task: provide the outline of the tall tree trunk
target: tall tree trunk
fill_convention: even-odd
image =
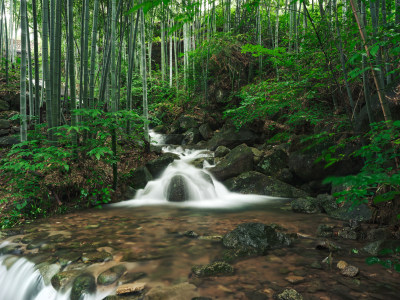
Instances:
[[[391,121],[392,119],[391,113],[388,105],[386,99],[384,91],[379,81],[380,81],[377,74],[376,73],[372,64],[369,60],[369,63],[378,95],[385,121]],[[370,60],[371,58],[370,52],[368,47],[365,33],[362,29],[362,27],[360,21],[360,17],[357,9],[357,5],[356,1],[352,0],[350,0],[350,3],[352,8],[353,14],[356,20],[361,38],[364,44],[364,47],[366,51],[368,59]]]
[[[68,20],[68,38],[69,44],[68,51],[68,55],[70,88],[70,100],[69,105],[71,116],[71,126],[77,126],[77,119],[74,110],[76,110],[76,94],[75,73],[75,69],[74,46],[74,38],[73,15],[73,0],[68,0],[68,10],[67,14]],[[76,136],[73,132],[72,137],[72,143],[75,144],[77,143]]]
[[[90,82],[89,103],[89,108],[94,108],[94,95],[95,81],[96,59],[96,55],[97,33],[97,24],[99,5],[99,0],[95,0],[94,3],[93,19],[92,36],[91,51],[90,78]]]
[[[28,120],[30,121],[34,116],[34,109],[33,90],[33,86],[32,57],[31,53],[30,40],[29,24],[28,18],[26,18],[27,26],[27,40],[28,60],[28,76],[29,82],[28,80],[29,98],[29,113]],[[27,11],[26,14],[27,16]]]
[[[140,10],[141,12],[141,61],[143,65],[142,70],[142,76],[143,98],[143,115],[145,119],[144,130],[144,137],[146,145],[147,151],[149,151],[150,145],[149,129],[148,120],[148,109],[147,88],[146,59],[145,36],[145,20],[144,15],[143,8]]]
[[[32,7],[33,23],[34,45],[34,55],[35,77],[35,98],[34,111],[37,118],[37,123],[41,123],[40,108],[40,102],[39,89],[40,85],[39,72],[39,59],[38,38],[37,17],[37,15],[36,0],[32,0]]]
[[[112,112],[116,113],[117,111],[116,88],[117,90],[116,73],[116,48],[115,44],[116,36],[117,8],[116,4],[116,0],[112,0],[112,9],[111,32],[111,89],[111,102]],[[112,128],[111,132],[112,138],[112,149],[115,162],[112,164],[113,172],[113,189],[116,190],[117,186],[117,164],[116,160],[117,156],[116,141],[116,129]]]
[[[49,5],[48,0],[43,0],[42,7],[43,12],[42,23],[42,30],[43,34],[42,45],[42,64],[45,91],[46,91],[46,120],[49,128],[51,128],[52,122],[52,115],[51,94],[52,96],[51,90],[51,86],[48,57],[49,55],[48,49],[49,31],[49,25],[48,21],[49,17]],[[51,135],[51,132],[49,132],[49,140]]]
[[[27,110],[26,103],[26,58],[27,52],[26,54],[27,44],[27,18],[26,13],[27,9],[26,4],[26,0],[21,0],[21,56],[20,89],[20,113],[21,121],[20,136],[21,142],[27,141],[27,113],[26,108]]]

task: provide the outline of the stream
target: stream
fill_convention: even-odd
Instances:
[[[316,245],[320,239],[315,234],[319,224],[339,226],[343,223],[322,214],[308,215],[291,212],[290,200],[256,195],[245,195],[230,192],[207,171],[214,154],[206,150],[185,149],[181,147],[165,146],[162,151],[178,154],[181,159],[170,164],[159,178],[148,183],[144,189],[138,191],[134,199],[106,206],[101,209],[89,209],[38,221],[0,233],[0,300],[65,300],[69,299],[100,300],[116,293],[118,286],[134,282],[145,288],[147,299],[213,299],[269,299],[286,288],[293,288],[308,299],[400,299],[400,277],[398,273],[385,269],[379,265],[366,265],[364,257],[353,250],[362,247],[362,242],[350,240],[337,240],[338,244],[345,250],[332,254],[333,264],[322,263],[330,252],[316,249]],[[284,228],[286,233],[294,233],[298,236],[292,247],[268,251],[267,255],[243,259],[232,263],[235,271],[233,275],[198,278],[191,273],[191,266],[210,263],[220,257],[224,250],[221,241],[222,237],[238,225],[247,222],[274,223]],[[166,201],[171,177],[181,175],[186,184],[189,200],[184,202],[170,202]],[[73,295],[73,281],[83,273],[97,280],[97,284],[88,289],[80,298]],[[338,260],[344,260],[360,269],[359,275],[353,278],[342,276],[336,266]],[[106,284],[99,283],[100,274],[116,266],[122,269],[117,280]],[[190,163],[204,157],[203,169],[195,167]],[[152,140],[162,145],[162,136],[152,133]],[[56,282],[53,275],[61,272],[66,275]],[[138,296],[131,296],[107,299],[142,299]]]

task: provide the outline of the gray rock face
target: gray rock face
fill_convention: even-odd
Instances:
[[[353,207],[351,203],[346,202],[344,205],[335,210],[327,212],[328,215],[333,218],[346,221],[350,220],[354,220],[362,222],[371,220],[372,216],[372,212],[370,208],[365,204],[361,204],[357,206]]]
[[[233,249],[241,254],[245,256],[250,255],[261,255],[265,254],[267,250],[280,248],[290,246],[291,240],[286,234],[276,231],[274,226],[267,225],[260,223],[245,223],[240,225],[232,231],[227,234],[223,237],[223,245],[228,248]]]
[[[228,148],[224,146],[218,146],[214,153],[215,157],[223,157],[227,155],[231,150]]]
[[[288,156],[284,150],[280,149],[275,149],[268,151],[264,156],[258,165],[257,164],[256,170],[264,174],[269,175],[275,176],[281,169],[286,168],[287,168],[288,162]]]
[[[241,128],[238,132],[235,128],[231,127],[232,128],[225,129],[215,133],[213,137],[209,140],[208,145],[209,149],[214,150],[219,146],[225,146],[231,149],[239,145],[244,143],[251,146],[255,143],[258,137],[256,133],[248,129]]]
[[[208,123],[204,123],[206,124],[203,124],[199,127],[199,131],[201,135],[204,140],[208,140],[212,137],[213,133],[212,129],[211,128]]]
[[[322,212],[318,202],[316,198],[310,197],[306,197],[304,198],[299,198],[292,201],[291,204],[292,210],[295,212],[311,214]]]
[[[4,101],[5,100],[0,100],[0,111],[5,111],[9,110],[10,107],[8,102]]]
[[[227,180],[223,182],[226,187],[231,191],[238,192],[245,194],[257,194],[276,197],[293,198],[303,197],[307,197],[308,195],[306,192],[296,188],[286,183],[279,180],[255,171],[250,171],[242,174],[238,176]]]
[[[179,156],[175,154],[171,153],[166,153],[154,160],[147,162],[146,165],[147,168],[153,177],[153,178],[157,178],[164,171],[166,167],[176,159],[179,159]]]
[[[199,129],[195,128],[192,128],[188,130],[183,134],[184,139],[183,137],[182,144],[185,145],[192,145],[198,143],[201,139],[202,138],[200,134]]]
[[[180,134],[168,134],[164,136],[164,143],[167,144],[177,145],[181,145],[184,138],[184,135]]]
[[[141,189],[145,187],[147,183],[153,179],[152,175],[146,167],[142,166],[130,172],[129,175],[128,182],[129,186],[135,189]]]
[[[335,197],[332,196],[328,194],[321,194],[317,196],[317,199],[323,210],[328,214],[332,213],[338,209],[339,207],[336,201]]]
[[[182,202],[188,200],[189,200],[189,192],[187,187],[185,178],[181,175],[176,175],[174,176],[173,176],[169,184],[167,191],[167,200],[171,202]]]
[[[396,248],[400,248],[400,240],[383,240],[383,239],[368,244],[362,248],[363,251],[369,254],[376,256],[378,256],[385,252],[386,250],[391,251],[394,253],[396,252]]]
[[[334,227],[329,225],[321,224],[320,224],[317,229],[317,236],[320,237],[326,237],[328,238],[333,236],[333,231]]]
[[[83,274],[79,276],[74,280],[71,292],[70,299],[73,300],[77,300],[81,299],[82,296],[90,294],[95,292],[96,290],[96,284],[94,276],[90,274]]]
[[[217,166],[210,168],[210,172],[219,180],[225,180],[231,178],[240,174],[244,172],[251,171],[253,168],[253,153],[251,149],[244,144],[242,144],[233,149],[232,151],[223,158]]]
[[[9,134],[9,130],[7,129],[0,129],[0,137],[1,137],[5,136]]]
[[[11,136],[6,136],[1,138],[0,139],[0,147],[9,147],[19,143],[21,141],[15,137]]]
[[[4,119],[0,119],[0,129],[7,129],[11,127],[11,124],[9,120]]]

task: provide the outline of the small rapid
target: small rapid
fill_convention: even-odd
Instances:
[[[152,142],[162,146],[162,153],[172,153],[178,155],[179,159],[174,160],[164,171],[159,177],[147,183],[144,188],[137,191],[134,199],[113,204],[113,206],[118,207],[124,206],[129,207],[133,207],[149,205],[167,205],[192,208],[203,208],[222,209],[237,208],[252,204],[270,202],[278,198],[252,194],[245,195],[231,192],[207,170],[215,165],[208,162],[214,160],[214,153],[204,149],[190,149],[179,146],[163,145],[163,135],[151,132],[151,138]],[[177,175],[182,179],[187,195],[186,201],[178,202],[168,201],[171,183]],[[202,168],[194,167],[194,161],[202,163]]]

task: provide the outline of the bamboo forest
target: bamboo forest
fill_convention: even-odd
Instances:
[[[400,0],[0,0],[0,300],[212,300],[217,299],[264,300],[383,300],[400,299]]]

